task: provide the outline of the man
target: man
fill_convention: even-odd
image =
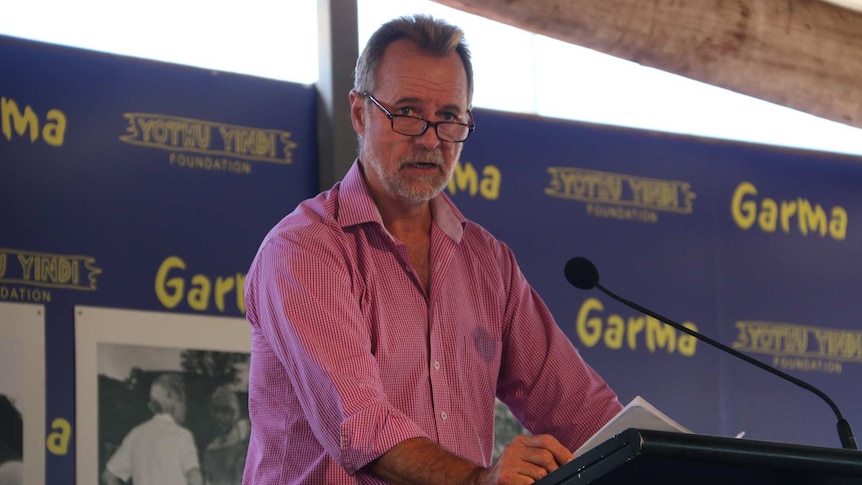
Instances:
[[[459,28],[420,15],[390,21],[375,32],[357,62],[354,90],[349,94],[352,122],[360,141],[359,157],[343,180],[330,190],[304,202],[267,234],[246,278],[246,314],[253,330],[250,387],[251,438],[244,479],[246,485],[297,483],[532,483],[571,459],[571,452],[621,409],[615,394],[581,359],[521,272],[510,250],[478,225],[466,220],[443,191],[465,141],[473,130],[471,60]],[[534,435],[516,437],[492,465],[495,394]]]
[[[149,409],[155,415],[148,421],[135,427],[125,437],[121,445],[109,460],[102,475],[103,482],[107,485],[118,485],[122,482],[131,482],[135,485],[202,485],[203,481],[193,437],[189,431],[181,426],[185,419],[186,410],[184,386],[181,377],[175,374],[163,374],[154,379],[150,391]]]

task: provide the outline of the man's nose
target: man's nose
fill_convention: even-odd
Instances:
[[[427,148],[436,148],[441,142],[437,134],[435,126],[429,124],[425,132],[421,135],[414,137],[416,139],[416,143]]]

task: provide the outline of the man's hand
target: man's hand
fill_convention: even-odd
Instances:
[[[517,435],[506,447],[495,463],[489,468],[482,472],[479,483],[483,485],[490,485],[494,484],[509,485],[531,484],[573,459],[573,454],[551,435],[537,435],[533,436]]]

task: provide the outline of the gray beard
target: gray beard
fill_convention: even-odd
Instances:
[[[385,170],[380,164],[373,161],[368,164],[376,173],[388,192],[417,205],[426,203],[438,195],[447,186],[449,177],[445,173],[441,176],[436,174],[418,177],[407,180],[400,174],[400,169],[393,173]],[[442,155],[438,152],[426,152],[422,153],[413,153],[401,158],[400,163],[425,162],[432,162],[442,167],[445,162]]]
[[[414,182],[419,181],[423,185],[419,186],[414,183],[410,184],[404,183],[403,178],[397,176],[390,179],[383,178],[384,183],[392,192],[413,203],[418,205],[429,201],[438,195],[443,189],[448,181],[445,180],[440,182],[438,176],[434,176],[422,177],[414,180]]]

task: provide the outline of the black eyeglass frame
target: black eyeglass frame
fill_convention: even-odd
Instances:
[[[379,108],[390,121],[390,126],[394,132],[407,136],[421,136],[425,134],[429,127],[434,127],[436,136],[442,141],[452,143],[462,143],[468,140],[475,129],[475,122],[473,122],[473,118],[471,110],[466,110],[471,123],[463,123],[451,121],[447,121],[435,122],[414,116],[406,115],[393,114],[385,107],[371,94],[364,91],[361,95],[371,100],[373,104]],[[441,137],[437,126],[446,124],[463,126],[468,129],[466,136],[461,140],[448,140]],[[400,117],[403,118],[409,118],[421,121],[426,124],[419,133],[406,133],[396,130],[394,125],[395,119]]]

